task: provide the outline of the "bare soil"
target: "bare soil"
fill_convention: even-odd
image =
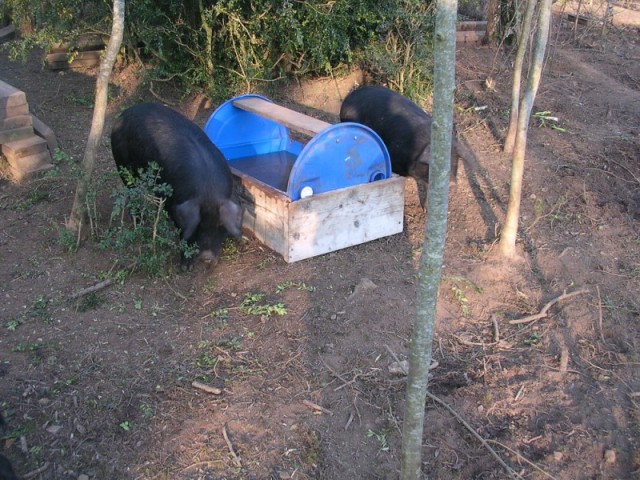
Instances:
[[[76,253],[67,253],[58,238],[70,209],[76,182],[64,165],[56,176],[19,185],[0,179],[0,406],[11,430],[1,446],[23,479],[397,479],[406,379],[389,369],[395,358],[406,359],[415,311],[417,273],[425,222],[413,181],[407,181],[404,233],[289,265],[249,234],[226,250],[216,267],[152,280],[138,273],[78,301],[70,295],[101,280],[106,273],[125,269],[115,254],[87,240]],[[459,46],[457,74],[458,129],[477,156],[478,168],[463,166],[450,198],[449,230],[439,302],[430,391],[452,407],[523,479],[640,479],[639,285],[640,281],[640,31],[629,28],[600,29],[557,22],[534,112],[547,111],[559,121],[532,119],[528,144],[519,247],[522,261],[509,264],[496,259],[496,242],[508,199],[510,159],[499,150],[509,116],[511,57],[484,46]],[[55,131],[64,151],[77,160],[81,159],[90,124],[95,71],[55,73],[42,67],[39,54],[22,63],[12,63],[0,53],[0,78],[26,92],[32,111]],[[503,479],[509,476],[492,455],[449,410],[428,399],[423,449],[424,479]],[[321,80],[269,94],[281,103],[335,122],[340,100],[354,84],[354,77]],[[118,71],[107,128],[122,106],[154,98],[133,67]],[[214,109],[156,82],[152,91],[202,124]],[[251,315],[238,308],[247,294],[264,294],[263,304],[283,304],[287,314]],[[115,180],[99,182],[97,208],[102,226],[107,223]],[[97,176],[114,170],[107,134],[99,151]],[[542,318],[518,325],[510,322],[536,313],[565,292],[582,292],[554,303]],[[221,389],[216,395],[191,386],[196,380]]]

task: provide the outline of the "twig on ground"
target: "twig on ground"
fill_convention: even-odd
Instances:
[[[69,299],[72,300],[79,298],[90,293],[92,293],[107,287],[113,283],[113,279],[107,279],[88,287],[83,289],[74,293],[74,294],[70,295]]]
[[[602,326],[603,320],[602,301],[600,292],[599,287],[599,285],[596,285],[596,288],[598,296],[598,300],[599,322],[599,332],[601,340],[605,345],[606,343],[603,334]]]
[[[449,405],[438,397],[428,391],[426,393],[428,397],[447,409],[472,435],[476,437],[506,471],[511,478],[518,478],[522,479],[522,476],[517,473],[508,465],[504,461],[482,436],[479,435],[472,426],[468,423]]]
[[[231,442],[229,439],[227,432],[226,423],[223,427],[223,431],[222,431],[224,439],[232,456],[233,456],[234,463],[238,468],[242,468],[240,457],[237,455]]]
[[[322,362],[332,375],[340,380],[345,384],[353,383],[348,380],[342,375],[338,373],[323,360],[321,360]],[[359,391],[357,387],[353,386],[354,389]]]
[[[331,416],[333,416],[333,412],[323,407],[308,400],[303,400],[303,404],[311,409],[325,413]]]
[[[514,320],[510,320],[508,324],[521,324],[533,322],[542,318],[546,317],[548,311],[554,304],[558,302],[580,294],[587,293],[590,291],[587,289],[581,289],[570,293],[565,292],[564,290],[563,294],[548,302],[542,309],[540,313]]]
[[[392,356],[397,363],[403,370],[406,376],[407,374],[408,376],[408,370],[405,369],[404,364],[404,363],[400,361],[400,360],[395,353],[389,346],[385,344],[385,347],[387,350]]]
[[[560,361],[560,365],[559,370],[561,374],[563,374],[567,373],[568,369],[569,353],[569,351],[567,347],[563,345],[561,350]]]
[[[349,417],[344,427],[345,431],[348,430],[348,429],[354,418],[354,416],[353,412],[350,412]]]
[[[495,444],[509,451],[518,457],[550,479],[557,480],[556,478],[545,471],[534,463],[529,460],[522,455],[518,452],[495,440],[490,439],[486,441]]]
[[[222,394],[222,390],[219,388],[213,387],[197,381],[193,381],[192,383],[192,387],[215,395],[219,395]]]
[[[36,477],[37,476],[46,471],[49,467],[49,462],[45,462],[42,466],[36,469],[29,472],[23,476],[24,480],[29,480]]]

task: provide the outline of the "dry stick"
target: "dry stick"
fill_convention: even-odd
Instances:
[[[498,323],[495,315],[491,315],[491,320],[493,324],[494,330],[494,341],[496,344],[499,343],[500,339],[500,335]]]
[[[49,468],[49,462],[46,462],[45,464],[38,468],[29,472],[23,476],[24,480],[29,480],[32,478],[34,478],[45,471]]]
[[[523,478],[510,468],[487,443],[455,410],[438,397],[427,391],[426,395],[433,400],[443,406],[453,414],[459,422],[463,424],[490,452],[505,469],[511,478]],[[387,345],[385,345],[386,348],[395,360],[400,364],[400,362],[394,351]]]
[[[528,464],[536,469],[544,475],[551,479],[556,480],[557,479],[529,460],[522,455],[518,452],[495,440],[489,440],[486,441],[500,446],[514,454],[523,460]]]
[[[493,448],[488,443],[488,441],[478,434],[473,427],[469,424],[450,406],[438,397],[428,391],[426,393],[428,397],[447,409],[457,420],[470,431],[494,457],[507,472],[511,478],[522,478],[522,476],[515,472],[510,466],[506,464]]]
[[[73,294],[68,299],[73,300],[88,294],[100,290],[109,286],[113,283],[113,279],[107,279],[89,287],[83,289]]]
[[[532,315],[515,320],[510,320],[508,324],[520,324],[529,323],[545,317],[547,316],[547,312],[554,304],[571,297],[581,294],[590,292],[586,289],[581,289],[570,293],[566,293],[566,289],[563,294],[547,303],[542,309],[540,313]]]
[[[602,326],[603,321],[602,302],[599,287],[600,286],[596,285],[596,288],[598,296],[599,321],[599,332],[601,340],[605,345],[607,343],[606,342],[603,335]]]
[[[560,365],[559,369],[560,373],[565,374],[568,370],[569,352],[568,348],[564,345],[563,345],[561,350],[560,361]]]
[[[223,391],[219,388],[213,387],[197,381],[193,381],[192,383],[192,387],[215,395],[220,395]]]
[[[323,407],[308,400],[303,400],[303,404],[308,407],[315,410],[325,413],[331,416],[333,416],[333,412]]]
[[[227,445],[229,450],[233,457],[235,465],[239,468],[243,468],[239,457],[236,453],[230,440],[227,433],[226,424],[223,427],[223,431],[222,431],[224,439]]]

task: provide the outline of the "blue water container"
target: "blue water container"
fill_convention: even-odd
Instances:
[[[283,192],[293,201],[334,190],[390,178],[391,174],[390,158],[386,147],[378,135],[368,127],[357,123],[339,123],[325,128],[305,143],[291,138],[289,128],[275,121],[234,106],[233,101],[252,97],[274,103],[265,97],[251,94],[236,97],[222,104],[211,116],[205,124],[204,131],[225,156],[232,168]]]

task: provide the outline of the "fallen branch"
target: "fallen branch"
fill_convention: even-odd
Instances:
[[[107,279],[88,287],[83,289],[73,294],[69,298],[70,300],[74,300],[90,293],[92,293],[107,287],[113,283],[113,279]]]
[[[600,337],[603,344],[606,344],[606,342],[603,335],[602,325],[603,321],[603,316],[602,301],[599,287],[600,286],[596,285],[596,288],[598,296],[598,301],[599,321],[599,325],[598,323]]]
[[[219,388],[213,387],[197,381],[193,381],[192,383],[192,387],[215,395],[219,395],[222,394],[222,390]]]
[[[518,474],[508,465],[507,465],[492,447],[488,443],[485,439],[476,432],[474,428],[470,425],[450,406],[438,397],[428,391],[427,390],[426,395],[437,403],[446,408],[472,435],[476,437],[506,471],[510,478],[517,478],[522,479],[522,476]]]
[[[325,413],[331,416],[333,416],[333,412],[327,409],[308,400],[303,400],[303,404],[311,409]]]
[[[29,480],[36,477],[37,476],[44,472],[48,469],[50,465],[49,462],[45,462],[45,464],[38,468],[29,472],[23,476],[24,480]]]
[[[510,320],[508,324],[521,324],[533,322],[542,318],[546,317],[549,309],[555,304],[561,301],[577,295],[590,292],[586,289],[581,289],[570,293],[566,293],[566,289],[563,294],[548,302],[542,309],[540,313],[514,320]]]
[[[520,459],[524,460],[528,464],[540,472],[547,477],[553,480],[557,480],[556,478],[549,474],[541,468],[526,458],[518,452],[495,440],[489,440],[486,441],[500,446],[505,449],[516,455]]]
[[[500,341],[500,335],[498,323],[495,315],[492,314],[490,318],[493,324],[494,330],[494,343],[498,344]]]
[[[239,457],[236,453],[230,440],[227,433],[226,424],[223,427],[223,436],[230,452],[232,455],[234,460],[234,464],[239,468],[243,468],[242,467],[241,461]]]

